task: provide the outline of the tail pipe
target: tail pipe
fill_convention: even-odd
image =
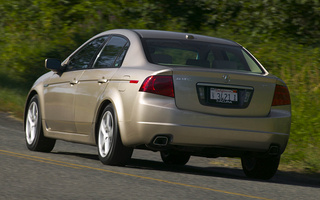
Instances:
[[[277,145],[271,145],[268,151],[268,154],[272,156],[276,156],[280,155],[280,147]]]
[[[161,150],[168,149],[172,140],[172,135],[166,134],[162,134],[160,135],[156,135],[151,141],[148,145],[146,145],[147,147],[153,150]]]

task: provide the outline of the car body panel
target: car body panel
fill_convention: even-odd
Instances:
[[[74,119],[77,133],[89,135],[93,129],[93,124],[95,117],[98,103],[101,98],[101,96],[105,89],[108,85],[114,74],[119,69],[115,68],[109,69],[95,69],[85,70],[81,77],[79,79],[79,83],[76,90],[74,102]]]
[[[157,135],[169,134],[173,136],[172,145],[185,145],[211,147],[219,146],[220,147],[234,147],[245,149],[253,149],[261,151],[267,151],[271,144],[276,144],[280,146],[282,152],[285,149],[290,131],[290,127],[283,124],[290,124],[291,118],[291,114],[288,110],[291,106],[285,106],[271,109],[270,113],[264,117],[252,117],[222,116],[178,109],[173,99],[164,98],[160,98],[153,94],[145,94],[141,93],[139,98],[140,102],[139,107],[135,108],[136,118],[134,121],[120,122],[120,127],[126,127],[122,130],[126,136],[123,140],[124,144],[131,146],[135,146],[139,144],[149,143]]]
[[[47,128],[53,131],[59,131],[75,133],[76,131],[74,120],[74,106],[73,106],[75,98],[75,94],[78,84],[80,78],[84,71],[80,69],[79,71],[75,71],[63,73],[61,76],[56,74],[52,75],[45,85],[43,97],[45,102],[46,102],[44,106],[46,125]]]
[[[207,42],[219,44],[234,46],[241,46],[235,42],[230,40],[212,37],[201,35],[189,33],[181,33],[168,31],[154,30],[153,31],[147,30],[133,30],[137,33],[143,38],[154,38],[165,39],[180,40],[184,40],[188,39],[187,35],[188,36],[192,36],[193,37],[189,37],[194,39],[191,40],[194,40],[202,42]]]
[[[175,90],[176,106],[181,109],[224,116],[243,116],[247,117],[260,116],[267,116],[270,111],[270,107],[272,103],[273,94],[275,88],[276,78],[272,76],[268,76],[257,74],[240,73],[224,71],[206,70],[192,69],[194,70],[178,68],[174,70],[173,74],[174,86],[179,89]],[[199,100],[197,88],[197,84],[201,84],[219,88],[224,88],[237,89],[245,87],[252,88],[253,93],[248,108],[233,108],[217,107],[202,105]],[[228,80],[223,79],[224,76],[228,76]]]

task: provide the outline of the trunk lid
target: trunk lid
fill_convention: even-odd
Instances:
[[[241,72],[221,70],[204,69],[196,68],[173,68],[173,74],[174,88],[176,105],[179,109],[204,113],[225,116],[236,116],[253,117],[266,116],[270,112],[276,83],[276,78],[270,75],[245,72]]]

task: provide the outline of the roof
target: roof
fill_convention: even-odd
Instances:
[[[185,40],[189,38],[191,40],[206,42],[235,46],[239,46],[239,44],[233,41],[225,39],[207,36],[189,33],[175,32],[170,31],[152,30],[135,29],[131,31],[133,31],[137,33],[141,38],[145,38],[164,39],[170,39]]]

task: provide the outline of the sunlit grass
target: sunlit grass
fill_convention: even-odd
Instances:
[[[26,97],[26,92],[18,89],[11,89],[0,87],[0,111],[4,112],[8,112],[12,113],[15,117],[22,119],[24,110],[24,105]]]
[[[272,74],[276,75],[285,81],[290,91],[292,106],[292,116],[291,131],[288,146],[282,157],[282,163],[290,165],[306,172],[320,172],[320,88],[320,58],[319,60],[320,50],[317,48],[307,48],[300,45],[295,45],[291,43],[287,42],[286,45],[281,45],[287,48],[279,48],[279,44],[275,42],[270,42],[263,45],[262,50],[260,48],[255,54],[258,58]],[[267,55],[267,61],[264,55]]]

